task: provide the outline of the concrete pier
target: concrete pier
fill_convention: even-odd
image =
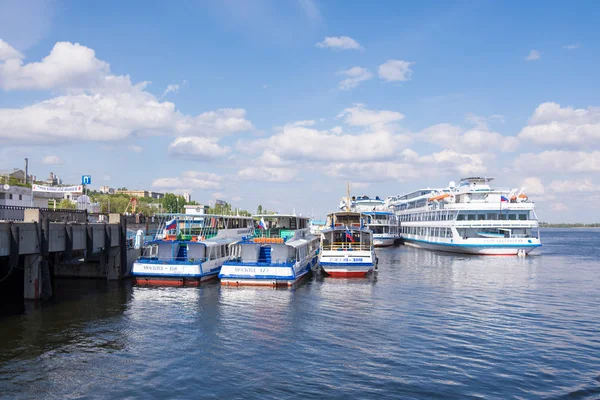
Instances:
[[[50,298],[53,294],[52,282],[55,277],[89,278],[100,278],[110,280],[119,280],[129,276],[133,262],[140,255],[140,250],[128,249],[126,237],[126,220],[119,214],[110,214],[108,223],[90,223],[54,222],[42,217],[39,209],[26,209],[23,222],[0,222],[0,293],[10,285],[12,294],[20,292],[13,287],[20,275],[23,280],[23,298],[33,300]]]

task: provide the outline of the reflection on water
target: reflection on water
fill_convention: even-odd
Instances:
[[[103,281],[57,280],[59,298],[38,308],[28,303],[26,313],[0,320],[0,393],[7,398],[79,397],[94,398],[196,398],[202,396],[217,398],[472,398],[600,398],[600,321],[597,311],[600,300],[600,231],[557,231],[543,231],[545,247],[528,257],[482,257],[440,253],[405,247],[378,249],[379,271],[365,279],[335,279],[316,275],[289,291],[250,287],[228,288],[211,282],[196,288],[168,288],[140,287]]]

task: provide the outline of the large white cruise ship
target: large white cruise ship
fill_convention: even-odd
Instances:
[[[484,255],[525,255],[537,247],[541,246],[535,205],[521,190],[504,188],[493,188],[488,184],[493,178],[474,177],[462,179],[457,187],[453,181],[445,189],[421,189],[403,195],[390,197],[386,200],[393,208],[400,221],[400,234],[405,244],[435,250]]]

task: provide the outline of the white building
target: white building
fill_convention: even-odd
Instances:
[[[205,214],[206,212],[207,207],[202,205],[185,205],[184,208],[185,210],[185,214],[194,215],[198,215]]]
[[[183,193],[183,196],[186,202],[187,203],[191,202],[191,195],[188,193]]]
[[[10,186],[6,184],[0,184],[0,205],[12,206],[31,207],[31,206],[35,207],[46,208],[48,205],[48,198],[38,197],[34,197],[32,201],[32,192],[30,187]]]

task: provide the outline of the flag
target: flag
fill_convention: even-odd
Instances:
[[[261,217],[261,218],[258,225],[259,229],[266,229],[266,224],[264,220],[264,217]]]
[[[350,240],[352,242],[354,242],[355,241],[352,234],[348,228],[346,228],[345,234],[346,238]]]
[[[176,218],[170,221],[166,224],[165,230],[175,230],[177,227],[177,220]]]
[[[504,196],[501,196],[501,202],[509,202],[508,198]]]

